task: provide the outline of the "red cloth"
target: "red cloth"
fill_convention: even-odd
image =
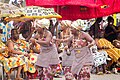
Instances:
[[[87,19],[101,17],[110,15],[114,13],[120,12],[120,6],[119,8],[120,2],[120,0],[28,0],[30,1],[26,0],[26,5],[28,6],[32,5],[36,6],[51,7],[55,9],[57,13],[58,13],[63,17],[61,18],[65,20],[66,19],[74,20],[79,19]],[[79,6],[86,6],[81,8],[82,7]],[[102,7],[104,8],[101,8]]]
[[[29,6],[35,5],[35,0],[26,0],[26,5]]]
[[[43,5],[41,6],[45,5],[43,6],[49,5],[54,6],[52,5],[57,5],[55,6],[60,5],[65,5],[65,2],[68,0],[35,0],[35,5],[39,6]]]

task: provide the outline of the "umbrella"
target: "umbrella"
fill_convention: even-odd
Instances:
[[[29,3],[27,0],[25,1],[27,1],[26,4],[27,5],[33,5],[42,6],[47,7],[45,6],[54,7],[57,11],[58,9],[58,12],[61,16],[62,14],[62,19],[68,19],[72,20],[81,19],[89,19],[94,18],[101,17],[113,14],[113,13],[120,12],[120,6],[119,8],[120,2],[120,0],[56,0],[58,1],[54,0],[46,0],[45,1],[45,3],[44,3],[41,1],[43,1],[45,0],[38,0],[34,0],[34,3],[31,3],[29,4],[30,0]],[[59,9],[56,7],[59,6]],[[41,2],[43,3],[41,4]],[[50,1],[52,2],[49,2]],[[54,2],[55,1],[57,2]]]
[[[7,9],[11,10],[14,9],[18,9],[18,7],[11,4],[4,3],[0,2],[0,10],[2,8],[3,9]]]
[[[7,20],[16,20],[25,21],[29,19],[36,19],[49,18],[62,18],[62,16],[55,12],[54,9],[55,8],[47,8],[35,6],[29,6],[22,8],[19,10],[24,11],[25,15],[26,16],[21,17],[11,18],[9,17],[5,19]]]
[[[0,1],[0,17],[8,17],[6,16],[14,17],[23,15],[23,14],[22,10],[17,10],[20,9],[16,6],[5,3],[1,3]]]
[[[53,10],[55,9],[53,8],[47,8],[35,6],[29,6],[24,8],[21,10],[25,11],[25,18],[63,18]]]
[[[48,5],[54,6],[61,5],[65,5],[65,2],[68,0],[26,0],[26,5],[29,6],[34,5],[39,6],[43,5],[41,6],[45,5],[43,6],[50,6]]]
[[[110,15],[115,13],[120,12],[120,6],[119,8],[120,2],[120,0],[66,0],[68,1],[64,7],[63,6],[59,9],[60,11],[60,13],[59,14],[63,16],[63,19],[69,19],[73,20],[80,19],[88,19],[101,17]],[[70,13],[72,14],[69,14]]]
[[[83,19],[86,18],[87,19],[95,16],[96,12],[95,14],[96,7],[99,7],[97,6],[99,5],[95,4],[95,0],[85,0],[87,1],[83,0],[31,0],[35,2],[33,3],[29,2],[26,0],[26,5],[34,5],[48,7],[53,7],[61,16],[62,14],[62,19],[67,20],[65,19],[75,20],[79,18]],[[92,13],[93,14],[88,14],[88,13]],[[46,2],[43,2],[44,1]]]

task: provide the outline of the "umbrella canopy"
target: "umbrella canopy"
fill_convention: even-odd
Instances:
[[[25,21],[29,19],[36,19],[49,18],[62,18],[62,16],[58,14],[54,11],[54,8],[47,8],[35,6],[29,6],[27,7],[21,8],[20,10],[24,11],[25,15],[26,16],[21,17],[11,18],[9,17],[5,19],[8,20],[16,20]]]
[[[88,19],[101,17],[110,15],[115,13],[120,12],[120,6],[119,8],[120,2],[120,0],[68,0],[67,5],[62,8],[59,9],[60,11],[59,15],[60,13],[63,17],[63,19],[68,19],[75,20],[79,18],[82,19]],[[70,13],[72,14],[69,14]]]
[[[65,5],[65,2],[68,0],[26,0],[26,5],[29,6],[34,5],[39,6],[43,5],[42,6],[44,5],[45,6],[51,5],[52,6],[62,5]]]
[[[51,6],[56,5],[65,5],[65,2],[68,0],[35,0],[35,4],[37,5],[41,5],[40,4],[45,6],[46,5],[53,5]]]
[[[47,7],[45,6],[54,7],[56,11],[58,11],[61,16],[62,14],[62,19],[68,19],[72,20],[81,19],[87,19],[101,17],[113,14],[113,13],[120,12],[120,6],[119,8],[120,2],[120,0],[45,0],[45,2],[45,3],[41,1],[44,1],[44,0],[34,0],[34,3],[30,4],[28,3],[30,2],[25,2],[29,5],[33,5],[42,6]],[[59,5],[59,10],[58,8]]]
[[[18,9],[18,7],[10,4],[0,2],[0,10],[2,8],[3,9],[7,9],[11,10],[14,9]]]
[[[24,13],[20,10],[17,9],[20,9],[16,6],[5,3],[1,3],[0,1],[0,17],[6,17],[8,16],[13,17],[20,16]]]
[[[99,6],[99,2],[98,4],[96,4],[96,0],[67,0],[66,5],[75,5],[82,6],[91,7],[95,7]]]
[[[53,8],[47,8],[35,6],[29,6],[21,9],[25,12],[25,17],[32,18],[63,18],[53,10],[55,9]]]

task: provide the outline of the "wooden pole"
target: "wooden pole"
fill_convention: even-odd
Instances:
[[[58,38],[58,27],[56,27],[56,38]],[[59,6],[57,6],[57,12],[59,15]]]
[[[116,14],[113,14],[114,24],[116,27],[117,23]]]

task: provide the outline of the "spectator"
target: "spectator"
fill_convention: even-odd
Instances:
[[[97,18],[94,24],[90,27],[90,31],[89,32],[90,36],[93,36],[91,37],[96,38],[99,34],[99,32],[101,31],[100,24],[101,20],[102,22],[102,17],[98,18]]]
[[[105,29],[105,36],[104,36],[107,40],[111,42],[116,39],[117,39],[117,34],[118,30],[117,32],[118,28],[114,25],[112,24],[114,24],[114,20],[113,17],[109,16],[107,19],[108,23],[107,27]]]
[[[108,61],[108,66],[111,71],[113,67],[111,66],[114,65],[118,62],[120,62],[120,52],[119,54],[120,50],[120,49],[116,48],[111,42],[104,38],[104,31],[102,31],[100,37],[99,37],[95,39],[96,43],[96,45],[97,45],[99,50],[103,50],[107,52],[108,55],[111,59],[111,61]]]

